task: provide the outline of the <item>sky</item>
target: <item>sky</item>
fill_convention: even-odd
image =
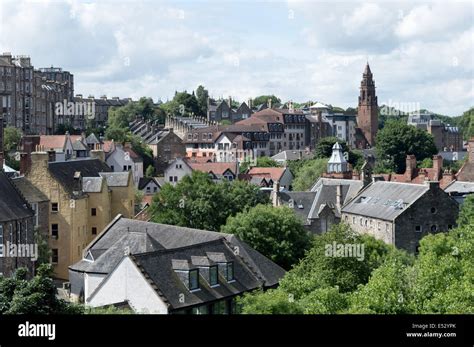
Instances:
[[[275,94],[284,101],[291,100],[295,102],[318,101],[341,107],[356,107],[363,70],[367,60],[374,75],[379,103],[409,111],[420,108],[455,117],[474,105],[474,1],[379,1],[375,2],[343,1],[225,1],[141,1],[119,0],[87,1],[38,1],[0,0],[0,51],[20,55],[29,55],[35,68],[55,66],[74,73],[75,94],[99,96],[103,95],[138,98],[144,96],[163,101],[172,98],[176,90],[194,90],[202,83],[213,97],[230,97],[242,101],[263,94]]]

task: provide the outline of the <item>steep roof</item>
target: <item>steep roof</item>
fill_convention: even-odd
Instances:
[[[103,178],[101,177],[84,177],[83,180],[82,184],[82,188],[85,193],[92,193],[101,192],[102,190],[103,182]]]
[[[34,212],[30,208],[26,200],[25,199],[16,188],[10,179],[6,176],[4,172],[0,170],[0,222],[10,221],[15,220],[26,218],[34,215]]]
[[[248,174],[252,176],[262,176],[266,178],[270,178],[274,181],[280,180],[284,173],[287,168],[281,167],[253,167],[249,170]]]
[[[29,203],[36,203],[40,202],[49,201],[49,198],[35,186],[26,178],[22,175],[21,177],[13,178],[12,181],[16,187],[21,193]]]
[[[78,171],[83,178],[86,177],[100,177],[99,173],[106,172],[110,172],[110,167],[99,159],[90,159],[85,159],[61,162],[48,162],[48,169],[51,174],[64,188],[72,197],[74,186],[74,176]]]
[[[134,255],[130,257],[135,263],[155,289],[159,295],[163,296],[170,305],[170,309],[180,309],[186,307],[198,305],[234,296],[260,287],[265,284],[240,257],[234,253],[231,247],[226,243],[225,239],[219,239],[205,243],[169,250],[165,250]],[[199,281],[199,291],[189,291],[185,285],[175,273],[173,266],[178,261],[184,265],[194,264],[196,261],[195,257],[204,258],[208,259],[207,255],[211,252],[223,254],[226,260],[233,262],[235,281],[229,282],[224,278],[221,272],[218,277],[219,286],[210,287],[209,283],[200,276]],[[184,295],[184,299],[179,294]]]
[[[363,190],[353,199],[346,205],[342,209],[343,212],[365,216],[392,221],[401,214],[411,205],[424,195],[429,190],[429,186],[424,184],[422,185],[417,184],[377,181],[372,183]]]
[[[237,174],[237,163],[235,162],[194,162],[188,159],[187,164],[194,170],[209,173],[213,173],[216,175],[222,175],[229,170],[235,175]]]
[[[222,233],[143,221],[124,218],[119,214],[100,234],[92,243],[87,246],[85,253],[95,254],[93,262],[82,260],[69,267],[72,271],[100,273],[108,274],[123,257],[125,247],[129,247],[131,254],[141,253],[161,249],[172,249],[200,244],[221,239],[225,239],[234,249],[238,249],[239,254],[254,270],[264,281],[266,286],[272,286],[277,284],[285,271],[269,259],[259,253],[233,235]]]
[[[128,186],[129,176],[130,178],[130,172],[100,172],[99,175],[104,178],[105,178],[108,186],[111,187],[124,187]]]

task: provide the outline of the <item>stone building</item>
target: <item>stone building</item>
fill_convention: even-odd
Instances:
[[[455,227],[459,211],[459,206],[457,202],[439,187],[439,182],[427,182],[423,184],[411,184],[379,181],[375,181],[360,192],[342,208],[342,221],[350,225],[353,230],[362,234],[368,234],[387,243],[406,250],[411,253],[416,253],[418,248],[420,239],[430,233],[445,232]]]
[[[27,268],[29,277],[34,276],[34,267],[37,256],[37,249],[34,248],[35,241],[34,236],[34,213],[27,201],[16,188],[12,181],[6,176],[2,169],[0,169],[0,261],[0,275],[7,277],[12,276],[16,269],[23,267]]]
[[[51,249],[55,277],[62,279],[67,279],[67,267],[82,258],[82,251],[96,236],[115,215],[119,213],[129,217],[133,216],[134,210],[134,187],[130,173],[111,173],[109,168],[101,159],[88,159],[60,162],[49,162],[48,153],[35,151],[31,154],[32,166],[25,174],[26,179],[47,197],[50,201],[49,214],[49,245]],[[94,156],[103,158],[103,153],[94,153],[102,151],[92,151]]]
[[[220,122],[225,120],[234,123],[241,120],[249,118],[253,112],[251,108],[251,99],[247,103],[243,102],[236,108],[232,106],[232,98],[230,97],[226,100],[222,100],[216,101],[208,97],[207,104],[207,120],[209,121]]]
[[[436,146],[439,152],[445,151],[456,152],[463,151],[463,141],[462,134],[459,128],[448,124],[444,124],[441,120],[437,119],[435,114],[424,111],[422,112],[413,113],[408,116],[407,124],[426,131],[432,135]]]
[[[373,76],[368,63],[367,62],[361,83],[359,100],[358,105],[357,123],[369,145],[372,147],[375,145],[375,139],[378,128],[378,106],[374,79],[373,81]]]

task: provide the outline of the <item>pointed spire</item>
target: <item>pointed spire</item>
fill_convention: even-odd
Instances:
[[[372,74],[370,68],[368,61],[367,61],[364,73],[365,75],[370,74]]]

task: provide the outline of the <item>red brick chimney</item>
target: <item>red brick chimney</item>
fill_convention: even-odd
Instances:
[[[410,181],[412,180],[414,176],[414,172],[416,167],[416,159],[415,155],[407,155],[406,160],[406,165],[405,178]]]
[[[441,177],[441,172],[443,164],[443,157],[440,155],[434,155],[432,159],[433,163],[433,168],[435,172],[434,179],[435,181],[439,181]]]

